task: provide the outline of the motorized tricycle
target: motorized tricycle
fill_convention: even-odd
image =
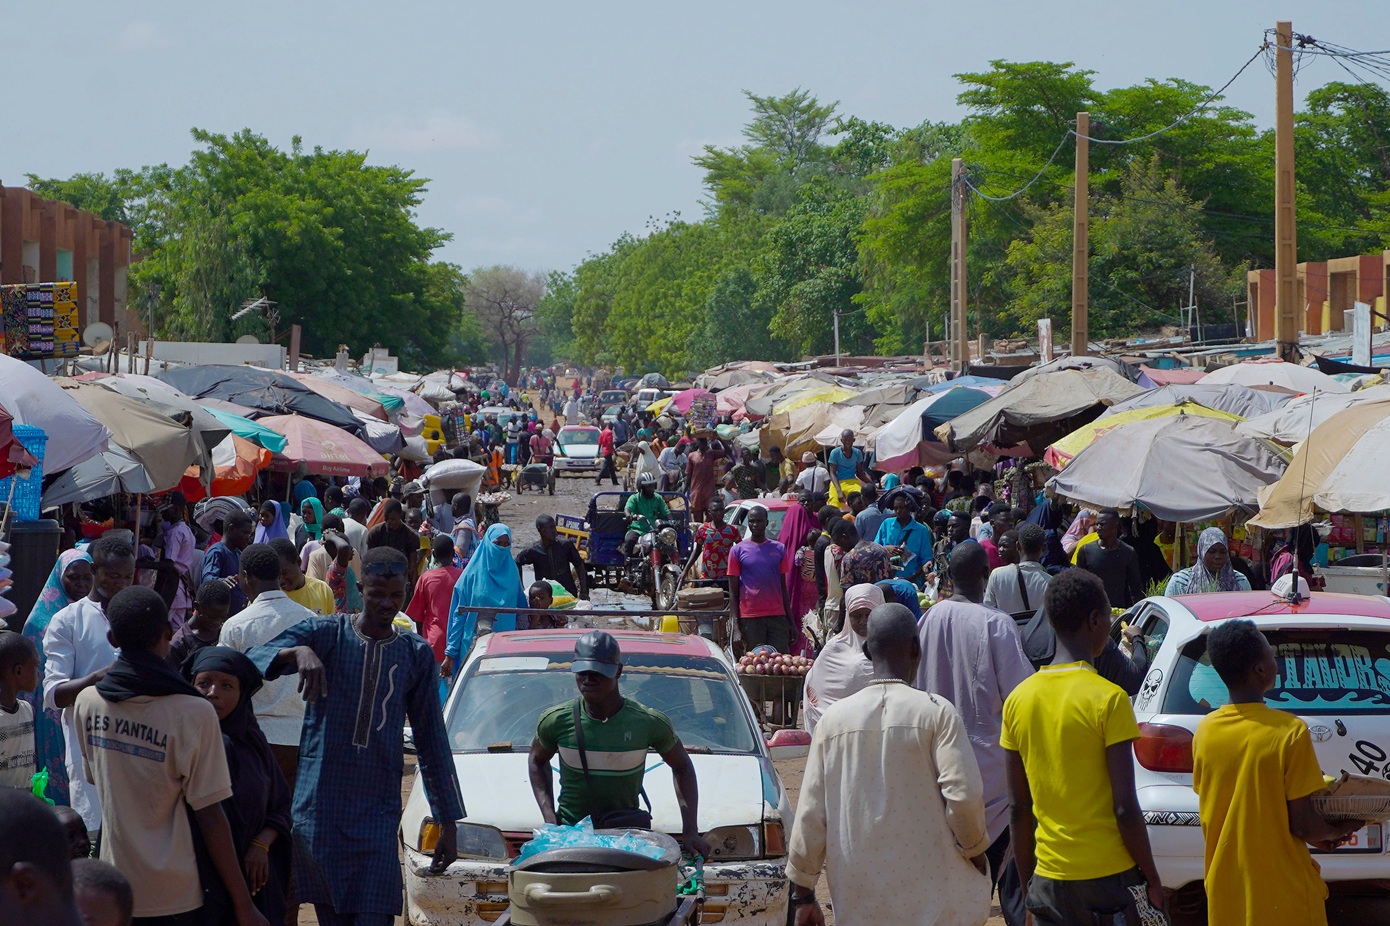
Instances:
[[[648,596],[655,609],[673,609],[682,571],[693,543],[687,497],[681,493],[661,493],[670,511],[670,516],[658,522],[654,530],[643,533],[630,548],[626,542],[630,521],[624,510],[631,492],[601,492],[591,499],[587,518],[583,524],[575,524],[572,519],[561,517],[561,532],[578,541],[586,562],[589,586]]]

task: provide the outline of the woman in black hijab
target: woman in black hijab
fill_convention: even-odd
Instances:
[[[286,911],[286,892],[290,879],[292,796],[287,783],[255,718],[250,698],[264,683],[260,672],[244,654],[228,647],[212,646],[190,655],[183,665],[183,673],[215,708],[221,727],[232,787],[232,796],[222,803],[255,905],[271,923],[283,923]],[[235,922],[229,910],[224,922]]]

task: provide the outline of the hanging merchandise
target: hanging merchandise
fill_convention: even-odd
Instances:
[[[0,351],[18,359],[42,359],[77,356],[80,340],[78,328],[77,287],[75,282],[15,284],[0,287]]]

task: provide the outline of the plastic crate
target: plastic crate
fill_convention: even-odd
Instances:
[[[9,501],[12,506],[15,519],[21,521],[36,521],[40,518],[43,475],[43,464],[47,439],[46,433],[40,428],[15,423],[12,427],[13,435],[38,462],[32,469],[27,478],[13,476],[0,480],[0,504]],[[13,482],[13,499],[10,494]]]

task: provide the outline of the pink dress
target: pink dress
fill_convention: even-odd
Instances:
[[[166,529],[165,535],[164,558],[173,562],[179,571],[180,579],[170,611],[171,622],[176,629],[185,622],[193,605],[193,600],[186,590],[187,586],[192,580],[192,571],[196,563],[196,538],[187,524],[181,521]]]

